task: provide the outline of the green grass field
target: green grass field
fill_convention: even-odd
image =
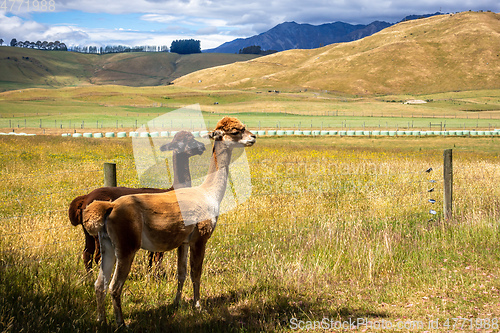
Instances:
[[[423,331],[457,331],[459,325],[491,331],[498,329],[500,285],[499,253],[500,186],[500,146],[497,138],[461,138],[449,137],[427,138],[295,138],[259,138],[255,146],[246,150],[249,161],[253,188],[252,197],[233,211],[222,215],[208,246],[202,281],[202,312],[191,309],[192,287],[186,283],[184,299],[179,308],[172,307],[176,284],[175,278],[176,260],[173,252],[167,255],[158,274],[146,270],[146,252],[139,251],[123,293],[124,316],[132,332],[235,332],[290,331],[327,318],[329,323],[364,320],[402,325]],[[111,332],[115,331],[111,302],[107,299],[109,326],[97,326],[94,286],[97,273],[85,275],[81,256],[84,235],[80,229],[70,226],[66,210],[71,199],[102,184],[102,163],[116,161],[119,186],[138,186],[130,139],[81,139],[47,136],[30,137],[0,137],[1,168],[0,231],[0,331],[5,332]],[[454,219],[442,220],[442,149],[454,148]],[[439,324],[439,330],[432,329],[430,322]],[[437,215],[428,214],[430,209],[436,209]],[[430,174],[423,171],[430,167],[434,169]],[[370,329],[360,324],[357,329]]]
[[[235,115],[240,118],[249,126],[256,129],[382,129],[406,129],[425,130],[429,129],[440,130],[437,126],[442,124],[444,129],[489,129],[500,128],[500,90],[489,90],[415,96],[406,95],[373,97],[341,96],[327,93],[293,92],[200,91],[177,87],[153,87],[135,88],[119,86],[90,86],[84,87],[53,89],[32,89],[0,93],[0,129],[5,132],[18,131],[42,133],[82,132],[96,130],[131,130],[167,112],[192,104],[200,104],[207,127],[214,124],[224,115]],[[403,102],[412,99],[420,99],[430,101],[426,104],[412,105]],[[163,124],[165,130],[169,130],[169,124]],[[190,125],[194,131],[199,125]]]

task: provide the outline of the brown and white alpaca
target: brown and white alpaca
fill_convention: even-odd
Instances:
[[[189,158],[196,155],[201,155],[205,150],[205,145],[197,141],[191,132],[185,131],[179,131],[174,137],[170,143],[165,144],[160,147],[160,151],[173,151],[173,161],[174,181],[171,187],[167,189],[147,188],[107,187],[98,188],[87,194],[75,198],[70,204],[68,213],[71,224],[75,226],[82,224],[82,214],[85,208],[92,202],[96,200],[103,201],[113,201],[120,197],[125,195],[145,193],[161,193],[171,191],[175,188],[191,187],[191,177],[189,165]],[[98,237],[92,236],[83,228],[85,239],[85,246],[83,252],[83,262],[88,273],[92,269],[92,257],[97,264],[100,259],[100,247]],[[152,267],[153,263],[158,264],[162,261],[163,252],[149,252],[149,267]]]
[[[101,242],[102,260],[98,277],[95,286],[99,321],[106,321],[104,300],[109,285],[116,320],[118,325],[124,324],[121,306],[121,293],[137,251],[141,248],[151,251],[168,251],[176,248],[186,249],[189,244],[191,275],[194,292],[193,305],[199,308],[200,282],[206,244],[215,228],[219,213],[220,205],[226,189],[232,152],[234,148],[252,146],[255,142],[255,137],[237,118],[225,117],[218,122],[214,131],[208,135],[214,140],[212,157],[207,177],[199,187],[185,188],[158,194],[141,194],[124,196],[113,202],[95,201],[86,208],[83,215],[83,225],[92,236],[98,234]],[[180,300],[179,288],[175,301]],[[111,274],[116,261],[116,267],[111,280]]]

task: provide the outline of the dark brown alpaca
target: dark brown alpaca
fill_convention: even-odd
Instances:
[[[122,196],[134,194],[147,193],[161,193],[171,191],[175,188],[191,187],[191,178],[189,166],[189,158],[196,155],[200,155],[205,151],[205,146],[196,140],[190,132],[182,131],[176,134],[171,142],[160,147],[161,151],[173,150],[173,158],[174,181],[171,187],[167,189],[147,188],[105,187],[96,189],[86,195],[76,197],[71,203],[68,211],[70,222],[75,226],[82,224],[82,214],[85,208],[91,203],[96,200],[101,201],[113,201]],[[97,264],[100,259],[100,247],[98,237],[91,236],[84,227],[83,229],[85,236],[85,247],[83,251],[83,258],[85,269],[89,272],[92,268],[92,257]],[[163,257],[163,252],[149,252],[149,267],[152,267],[153,263],[159,264]]]

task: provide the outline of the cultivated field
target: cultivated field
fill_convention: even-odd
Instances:
[[[500,314],[499,224],[500,210],[500,146],[498,138],[296,138],[259,138],[254,147],[247,149],[253,187],[252,197],[233,211],[222,215],[208,246],[202,281],[202,312],[192,310],[189,301],[192,296],[191,283],[186,283],[184,300],[177,310],[171,306],[176,286],[174,253],[169,253],[158,273],[147,272],[145,251],[139,251],[123,293],[124,315],[132,332],[228,332],[289,331],[320,323],[335,328],[349,321],[361,330],[373,331],[365,322],[422,331],[457,331],[459,324],[468,329],[498,330]],[[0,332],[112,332],[116,329],[108,296],[108,316],[112,324],[106,327],[97,326],[93,283],[98,273],[85,274],[81,257],[83,234],[80,228],[70,226],[66,210],[72,198],[102,185],[102,166],[104,162],[117,162],[118,186],[138,186],[130,139],[81,139],[45,136],[24,137],[0,137],[1,168],[0,195]],[[443,149],[454,148],[454,219],[442,219],[442,177]]]

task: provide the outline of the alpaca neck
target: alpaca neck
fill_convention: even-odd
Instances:
[[[208,193],[214,197],[216,201],[220,204],[224,196],[226,189],[229,170],[229,165],[231,160],[232,150],[226,146],[225,142],[215,141],[214,144],[212,157],[207,177],[200,187],[205,189]]]
[[[179,154],[174,152],[173,157],[173,169],[174,175],[173,188],[180,188],[191,187],[191,178],[189,164],[189,155],[182,153]]]

